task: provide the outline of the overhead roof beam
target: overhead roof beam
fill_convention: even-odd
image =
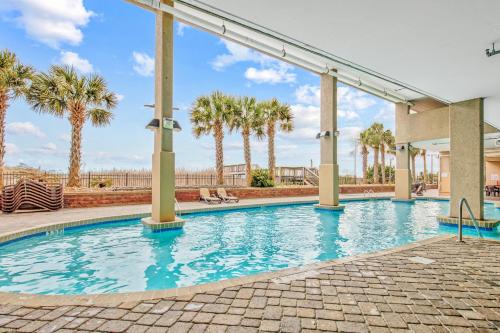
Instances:
[[[194,0],[174,0],[174,7],[163,4],[158,0],[125,0],[145,8],[168,12],[182,22],[192,25],[238,43],[258,50],[271,56],[304,68],[317,73],[327,73],[337,77],[339,81],[393,102],[402,102],[412,105],[409,97],[399,92],[405,90],[411,92],[414,98],[417,93],[419,99],[427,96],[446,104],[450,102],[431,95],[416,88],[409,86],[346,60],[280,34],[211,7]],[[382,85],[371,82],[370,78],[385,82],[387,86]]]

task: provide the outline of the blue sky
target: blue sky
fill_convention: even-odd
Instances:
[[[154,101],[154,15],[122,0],[60,0],[56,1],[22,0],[3,0],[0,4],[0,45],[14,51],[24,63],[32,65],[39,70],[47,70],[51,64],[71,64],[82,73],[96,72],[105,77],[111,90],[119,94],[121,101],[114,111],[115,117],[110,127],[93,129],[89,124],[84,129],[83,152],[83,165],[86,170],[121,168],[150,168],[153,135],[143,127],[152,117],[152,111],[142,106]],[[290,134],[277,134],[277,164],[294,166],[317,165],[319,161],[319,142],[313,138],[319,130],[319,76],[297,68],[199,30],[176,23],[174,46],[174,105],[181,110],[175,112],[175,117],[181,124],[183,131],[175,134],[176,165],[181,168],[202,169],[214,166],[213,137],[207,137],[197,140],[192,135],[189,120],[189,107],[197,96],[219,90],[234,95],[250,95],[262,100],[275,97],[291,105],[295,115],[295,131]],[[55,170],[67,170],[70,126],[67,120],[35,113],[21,100],[12,103],[8,111],[6,140],[7,144],[6,164],[11,165],[25,163],[31,166]],[[354,165],[354,138],[374,121],[382,122],[386,128],[394,129],[394,105],[345,85],[339,85],[339,161],[341,173],[352,173]],[[227,133],[225,140],[225,160],[227,164],[242,163],[243,157],[241,136]],[[266,141],[252,139],[252,161],[262,166],[267,166]],[[358,176],[361,172],[360,159],[358,155]]]

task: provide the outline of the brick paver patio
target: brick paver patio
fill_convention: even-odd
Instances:
[[[440,240],[395,252],[389,252],[379,255],[357,257],[352,260],[333,261],[323,268],[306,270],[300,273],[228,288],[174,298],[122,303],[116,307],[78,306],[44,307],[29,307],[17,305],[0,305],[0,331],[12,332],[74,332],[78,331],[107,332],[314,332],[322,331],[359,332],[492,332],[500,330],[500,242],[468,239],[465,244],[457,244],[454,239]]]

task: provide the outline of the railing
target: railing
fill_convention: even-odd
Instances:
[[[459,213],[458,234],[458,242],[463,242],[463,206],[465,205],[466,208],[468,212],[470,219],[472,220],[477,232],[479,237],[483,239],[483,237],[478,224],[465,197],[460,200],[459,207]]]
[[[311,185],[318,186],[319,184],[319,175],[317,169],[305,168],[304,169],[304,174],[305,182],[309,183]]]
[[[275,180],[276,184],[287,185],[305,185],[304,171],[304,167],[277,167],[275,170]]]
[[[130,188],[151,188],[152,184],[152,177],[150,172],[138,173],[129,172],[117,173],[85,172],[80,175],[80,187],[86,188],[103,187]],[[51,173],[40,172],[34,173],[12,172],[7,172],[3,174],[4,185],[15,185],[19,180],[29,176],[47,180],[53,183],[61,184],[66,187],[68,180],[68,174],[64,173]],[[209,186],[213,186],[217,185],[217,178],[215,174],[188,174],[182,173],[175,176],[176,187]],[[245,175],[233,174],[229,175],[224,175],[224,186],[246,186]]]

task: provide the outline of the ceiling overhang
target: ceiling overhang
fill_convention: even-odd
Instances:
[[[420,101],[425,101],[427,106],[417,106],[417,109],[431,107],[428,105],[448,105],[449,101],[402,82],[333,54],[281,33],[277,32],[196,0],[174,0],[174,7],[170,6],[159,0],[125,0],[147,9],[155,11],[159,10],[171,14],[179,21],[199,28],[224,38],[257,50],[273,57],[303,68],[318,74],[325,73],[336,77],[341,82],[395,103],[406,103],[413,106],[415,100],[418,105],[424,105]]]

